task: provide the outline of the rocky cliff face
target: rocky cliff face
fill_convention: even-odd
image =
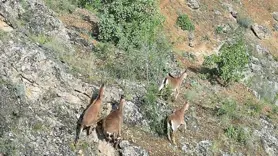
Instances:
[[[118,151],[95,133],[86,137],[85,131],[81,134],[78,148],[73,145],[80,116],[91,100],[89,96],[95,97],[102,82],[101,76],[104,72],[97,69],[98,60],[92,57],[90,71],[96,75],[92,84],[88,74],[73,73],[74,68],[63,60],[69,55],[80,53],[86,56],[95,46],[93,41],[88,37],[84,37],[86,33],[97,34],[97,17],[89,11],[77,8],[73,13],[60,16],[46,6],[43,0],[0,0],[0,121],[0,154],[11,155],[114,155],[199,155],[245,155],[247,146],[253,155],[259,154],[278,155],[277,119],[262,113],[260,118],[247,118],[244,114],[251,114],[258,109],[255,105],[239,116],[230,123],[241,123],[240,118],[253,124],[252,120],[258,120],[253,128],[247,127],[247,129],[251,129],[250,136],[254,136],[255,140],[249,139],[245,145],[227,141],[229,138],[225,137],[227,129],[226,125],[219,114],[223,101],[219,100],[221,98],[225,99],[236,94],[242,105],[249,105],[242,100],[245,95],[242,88],[235,87],[236,93],[229,88],[222,88],[218,86],[213,86],[201,80],[199,75],[190,72],[186,82],[191,87],[183,88],[179,99],[175,104],[160,98],[155,103],[155,110],[161,113],[156,115],[157,121],[163,122],[165,117],[172,112],[172,105],[177,106],[187,100],[191,102],[190,111],[184,116],[188,126],[186,131],[178,135],[178,146],[173,146],[167,141],[165,136],[158,136],[155,131],[150,128],[154,123],[147,118],[142,106],[144,104],[143,97],[147,92],[148,85],[124,80],[118,80],[113,84],[108,81],[101,116],[106,116],[118,102],[121,94],[127,94],[127,102],[124,112],[124,139],[121,143]],[[246,79],[257,98],[267,100],[278,105],[277,95],[278,91],[278,65],[276,59],[267,48],[254,41],[253,51],[249,68],[246,72]],[[184,5],[190,7],[192,11],[198,11],[196,15],[203,11],[202,1],[187,0]],[[263,39],[271,34],[262,27],[255,25],[250,32]],[[170,64],[176,75],[176,64]],[[237,25],[234,19],[227,25]],[[78,58],[70,58],[81,62],[86,61]],[[198,40],[194,35],[189,38],[195,38],[194,43]],[[270,112],[267,106],[263,111]],[[217,17],[222,14],[218,10]],[[272,16],[276,20],[276,12]],[[251,96],[246,92],[246,97]],[[254,143],[251,147],[250,142]]]
[[[95,144],[91,144],[91,141],[97,139],[96,136],[85,137],[85,133],[80,136],[80,140],[82,147],[79,151],[75,151],[73,143],[76,133],[77,122],[80,115],[89,103],[90,99],[82,93],[93,95],[97,93],[99,85],[86,83],[70,74],[66,65],[59,61],[55,53],[55,49],[45,47],[34,41],[31,36],[44,35],[48,37],[55,37],[60,46],[69,53],[74,53],[68,31],[61,22],[55,15],[55,13],[47,8],[42,1],[23,1],[0,1],[0,9],[1,21],[5,26],[1,27],[0,52],[0,83],[1,97],[0,101],[1,105],[1,148],[0,152],[10,155],[75,155],[79,153],[83,155],[97,155],[98,152],[110,152],[112,156],[116,153],[111,146],[104,143],[99,145]],[[125,111],[126,119],[126,123],[140,121],[144,123],[142,116],[131,100],[129,105]],[[123,91],[118,87],[109,86],[106,90],[105,99],[109,102],[118,100]],[[110,112],[112,106],[108,103],[104,106],[103,116]],[[132,150],[133,145],[127,144],[128,148]],[[129,116],[134,116],[134,119]]]

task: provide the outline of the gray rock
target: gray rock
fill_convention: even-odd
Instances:
[[[147,151],[142,148],[138,146],[133,145],[127,141],[125,140],[124,140],[118,145],[120,145],[121,151],[120,151],[123,156],[147,156],[149,155]]]
[[[277,31],[278,31],[278,23],[275,23],[273,26],[274,30]]]
[[[62,23],[59,19],[55,17],[55,13],[49,9],[45,6],[43,0],[32,0],[21,2],[16,1],[18,0],[13,0],[9,1],[0,1],[0,12],[3,16],[5,18],[11,23],[13,27],[21,29],[25,34],[38,36],[39,35],[44,35],[52,38],[56,38],[58,40],[63,43],[69,52],[73,52],[73,48],[69,42],[69,37],[67,33],[65,28]]]
[[[198,0],[187,0],[187,4],[190,8],[194,9],[198,9],[200,7],[199,2]]]
[[[207,140],[206,140],[199,142],[196,147],[195,149],[197,156],[212,156],[213,154],[212,150],[211,149],[212,145],[211,141]]]
[[[0,30],[5,32],[9,32],[15,30],[8,24],[10,23],[7,23],[5,18],[4,17],[0,15]]]
[[[254,33],[259,39],[263,39],[271,35],[270,34],[270,33],[268,29],[264,26],[260,25],[256,23],[254,23],[251,27],[251,28]]]
[[[273,12],[272,14],[274,19],[277,21],[278,21],[278,12]]]
[[[277,71],[278,67],[278,63],[276,62],[271,54],[267,48],[260,45],[255,45],[255,49],[252,53],[251,60],[249,64],[249,70],[246,71],[246,75],[249,87],[253,90],[255,96],[260,99],[260,98],[265,99],[269,101],[274,104],[275,104],[276,100],[276,96],[278,92],[278,75]]]
[[[261,118],[260,121],[260,122],[262,126],[261,130],[255,130],[254,135],[259,136],[263,145],[264,149],[267,154],[271,156],[278,155],[278,137],[276,134],[275,136],[275,131],[277,131],[277,125],[273,123],[272,123],[266,119]]]
[[[146,120],[144,118],[142,114],[139,110],[140,110],[139,107],[132,102],[131,101],[127,101],[126,106],[125,104],[124,115],[124,123],[126,123],[130,125],[137,125],[146,126],[144,127],[148,126],[148,124]]]

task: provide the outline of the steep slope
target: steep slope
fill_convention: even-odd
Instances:
[[[144,82],[132,82],[128,80],[109,77],[108,71],[100,70],[104,63],[100,57],[97,44],[103,44],[91,36],[97,35],[98,19],[95,14],[85,9],[78,8],[66,0],[57,2],[59,6],[47,5],[51,1],[23,0],[0,1],[0,117],[1,121],[0,128],[0,154],[11,155],[150,155],[158,156],[169,155],[278,155],[278,109],[274,104],[278,102],[277,95],[278,91],[277,64],[277,33],[272,26],[278,23],[273,17],[272,12],[278,11],[278,0],[271,0],[263,3],[259,0],[250,1],[220,1],[216,0],[184,1],[160,0],[160,10],[165,18],[164,29],[173,47],[175,56],[172,63],[168,65],[173,75],[177,74],[183,68],[189,68],[188,77],[182,86],[180,95],[175,102],[162,96],[157,96],[157,85],[152,88],[151,84]],[[217,53],[224,42],[232,40],[239,27],[244,27],[244,38],[250,45],[251,57],[246,76],[245,85],[237,82],[226,87],[212,83],[201,69],[204,56]],[[90,102],[90,98],[95,96],[102,81],[107,83],[101,116],[106,116],[117,104],[121,94],[125,94],[127,99],[124,114],[123,140],[118,151],[105,141],[100,133],[86,136],[85,131],[81,134],[78,147],[73,146],[80,116]],[[177,133],[177,146],[171,145],[164,134],[164,120],[173,110],[183,105],[184,101],[188,101],[191,105],[185,116],[187,129]],[[194,33],[182,30],[176,25],[178,14],[187,13],[195,27]],[[250,27],[254,22],[267,28],[266,38],[259,39]],[[124,55],[122,51],[108,46],[103,49]],[[67,6],[71,8],[58,12],[61,6]],[[238,13],[238,17],[234,18],[231,13]],[[188,42],[193,39],[192,45]],[[67,3],[70,5],[59,5]]]

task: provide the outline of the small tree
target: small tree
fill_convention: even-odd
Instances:
[[[236,43],[231,45],[227,44],[224,44],[220,50],[220,54],[218,55],[214,54],[209,56],[205,58],[204,65],[212,67],[211,71],[212,70],[216,71],[212,74],[215,74],[221,78],[223,80],[224,80],[226,86],[229,82],[236,81],[237,81],[242,77],[241,73],[244,68],[248,62],[249,58],[247,51],[246,45],[242,39],[238,39]]]

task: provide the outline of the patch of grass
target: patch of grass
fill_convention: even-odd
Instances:
[[[259,115],[261,112],[263,107],[261,107],[263,106],[257,103],[255,103],[250,100],[248,100],[245,104],[247,111],[246,110],[247,114],[249,114],[251,116],[259,116]]]
[[[39,131],[43,130],[43,124],[39,122],[35,123],[33,126],[33,130],[35,131]]]
[[[195,27],[189,18],[188,15],[184,14],[183,14],[179,16],[178,17],[176,23],[182,30],[194,31],[195,29]]]
[[[166,134],[166,128],[165,126],[166,116],[165,112],[162,111],[161,107],[157,102],[157,96],[158,92],[157,91],[157,87],[155,84],[151,84],[147,89],[147,92],[143,99],[144,103],[142,107],[143,107],[144,114],[146,118],[150,121],[150,126],[151,130],[162,136]]]
[[[45,3],[49,8],[58,13],[69,12],[73,12],[77,5],[79,0],[44,0]]]
[[[39,35],[30,35],[29,37],[35,42],[37,42],[42,45],[46,43],[51,41],[51,38],[46,35],[42,34],[37,34]]]
[[[245,144],[246,144],[246,143],[248,140],[250,136],[250,132],[249,131],[244,129],[243,127],[239,126],[230,125],[229,127],[225,129],[225,134],[227,137],[232,139],[240,143]]]
[[[221,106],[218,110],[216,114],[219,116],[221,116],[225,115],[232,119],[236,119],[238,116],[236,110],[237,112],[237,103],[235,101],[229,100],[227,100],[223,102]]]
[[[218,140],[214,140],[212,144],[212,152],[215,154],[213,155],[217,155],[220,154],[220,150],[221,142]]]
[[[79,141],[79,147],[81,147],[81,149],[85,150],[89,148],[89,147],[92,145],[84,141]]]
[[[101,59],[103,63],[101,69],[107,71],[111,77],[118,79],[127,79],[135,81],[139,80],[149,82],[154,82],[162,77],[165,73],[168,68],[164,62],[169,62],[170,58],[170,47],[166,42],[167,40],[162,37],[154,43],[150,45],[146,44],[142,48],[138,49],[133,49],[125,51],[124,50],[120,50],[116,47],[110,44],[99,44],[94,52],[97,57]]]
[[[223,31],[224,27],[222,26],[217,26],[215,30],[216,33],[219,34],[223,33]]]
[[[184,93],[184,98],[190,102],[194,101],[194,100],[198,95],[197,91],[195,90],[189,90]]]
[[[208,35],[204,35],[203,37],[202,35],[202,40],[205,41],[210,41],[210,39]]]
[[[6,37],[8,33],[4,31],[0,30],[0,39],[4,39]]]

